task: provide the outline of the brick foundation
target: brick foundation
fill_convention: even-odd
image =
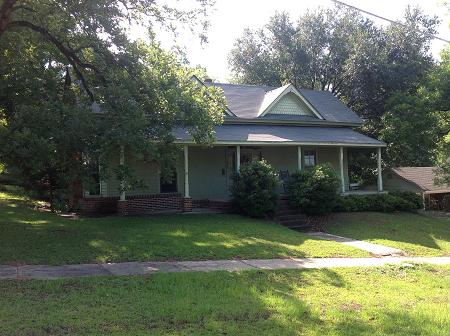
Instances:
[[[80,213],[87,216],[98,215],[112,214],[116,213],[123,216],[149,214],[161,212],[181,212],[185,208],[184,199],[179,193],[166,193],[164,194],[140,195],[127,196],[126,201],[120,201],[118,197],[94,197],[84,198],[80,203]],[[188,204],[185,209],[189,208]],[[191,205],[189,209],[193,209]]]
[[[196,200],[182,197],[179,193],[166,193],[162,194],[140,195],[127,196],[125,201],[120,201],[118,197],[90,197],[82,199],[80,203],[80,214],[90,216],[113,214],[118,214],[122,216],[137,215],[141,215],[164,212],[191,212],[193,208],[208,208],[227,212],[231,211],[231,203],[224,201]]]
[[[182,200],[182,204],[183,212],[192,212],[193,207],[193,203],[191,198],[183,198]]]
[[[88,198],[84,198],[79,201],[80,212],[82,215],[91,216],[112,214],[117,213],[118,209],[117,208],[117,197],[90,197]]]
[[[193,200],[192,203],[192,207],[195,208],[204,208],[218,210],[226,212],[231,212],[232,206],[231,208],[231,203],[226,201],[222,201],[202,200]]]

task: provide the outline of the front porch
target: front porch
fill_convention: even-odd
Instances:
[[[99,195],[88,195],[83,201],[84,207],[89,209],[92,214],[96,208],[105,209],[127,215],[145,214],[168,211],[175,212],[190,211],[194,208],[205,207],[216,207],[225,209],[230,198],[230,189],[232,182],[232,176],[245,164],[254,160],[264,159],[280,174],[279,194],[284,194],[286,190],[285,181],[287,176],[299,170],[306,169],[317,164],[328,163],[333,166],[341,182],[340,191],[342,195],[376,193],[383,192],[381,169],[381,147],[370,147],[377,153],[378,161],[377,187],[370,191],[364,190],[350,190],[349,171],[349,150],[357,146],[339,146],[311,144],[253,144],[249,145],[241,144],[225,144],[208,147],[190,144],[184,144],[176,165],[172,182],[168,183],[162,180],[159,166],[156,162],[139,160],[133,157],[121,147],[116,164],[128,165],[134,170],[137,177],[145,182],[145,187],[125,192],[121,186],[121,182],[113,178],[100,182]]]

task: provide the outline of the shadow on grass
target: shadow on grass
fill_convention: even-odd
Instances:
[[[430,218],[422,215],[410,213],[386,213],[362,212],[360,213],[343,213],[335,214],[328,223],[324,227],[327,232],[343,235],[347,235],[348,237],[363,240],[384,239],[422,246],[428,248],[440,250],[443,249],[436,243],[436,239],[440,239],[446,241],[450,241],[450,227],[449,222],[441,219]]]
[[[100,334],[205,335],[383,335],[445,335],[445,321],[438,325],[431,312],[428,316],[412,310],[402,310],[399,304],[395,305],[395,297],[388,302],[382,301],[373,306],[368,306],[360,289],[353,290],[354,279],[349,283],[341,274],[332,270],[299,271],[250,271],[238,273],[219,272],[203,273],[160,274],[151,277],[101,278],[47,281],[0,282],[0,290],[7,295],[0,297],[0,314],[6,323],[0,325],[4,335],[17,335],[33,333],[63,334],[68,331],[72,333]],[[330,300],[323,303],[316,294],[322,292],[331,297],[339,297],[337,304]],[[338,303],[347,298],[350,303],[344,306]],[[382,278],[380,282],[388,282],[388,278]],[[378,290],[384,285],[380,283]]]
[[[1,201],[0,206],[0,263],[41,263],[56,264],[88,262],[105,262],[143,260],[183,260],[244,258],[269,258],[289,256],[305,257],[302,246],[309,237],[288,230],[273,223],[231,215],[172,215],[124,218],[117,217],[70,219],[63,218],[54,214],[35,211],[25,207],[17,201]]]

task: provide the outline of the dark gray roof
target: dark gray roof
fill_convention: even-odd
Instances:
[[[362,119],[354,112],[343,103],[330,92],[328,91],[318,91],[314,90],[300,89],[299,91],[316,109],[327,121],[341,122],[358,123],[362,123]]]
[[[215,127],[216,142],[235,142],[239,143],[246,142],[259,142],[286,143],[293,142],[297,143],[326,144],[363,145],[380,146],[384,146],[384,143],[359,133],[348,127],[321,127],[270,125],[266,125],[250,124],[246,125],[240,124],[226,124]],[[173,134],[178,141],[185,141],[189,142],[193,139],[184,128],[175,128]]]
[[[237,117],[244,118],[254,118],[258,117],[259,110],[265,96],[265,93],[274,89],[273,87],[265,86],[240,85],[221,83],[204,83],[208,86],[212,85],[221,88],[223,91],[229,108]]]
[[[261,106],[267,92],[277,89],[278,88],[267,86],[244,85],[221,83],[205,83],[205,85],[220,87],[223,91],[229,108],[237,117],[249,119],[258,118]],[[317,91],[313,90],[299,89],[300,94],[310,103],[325,120],[335,122],[356,123],[361,124],[362,120],[350,109],[346,106],[337,98],[327,91]],[[285,116],[279,116],[278,120],[287,120]],[[269,117],[275,119],[275,116]],[[316,117],[315,120],[321,120]],[[260,117],[262,120],[265,116]]]

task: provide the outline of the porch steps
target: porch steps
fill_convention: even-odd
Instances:
[[[278,223],[291,229],[298,230],[311,230],[312,226],[307,216],[301,213],[296,209],[292,209],[289,205],[287,198],[281,198],[278,204],[278,208],[275,214],[274,218]]]

